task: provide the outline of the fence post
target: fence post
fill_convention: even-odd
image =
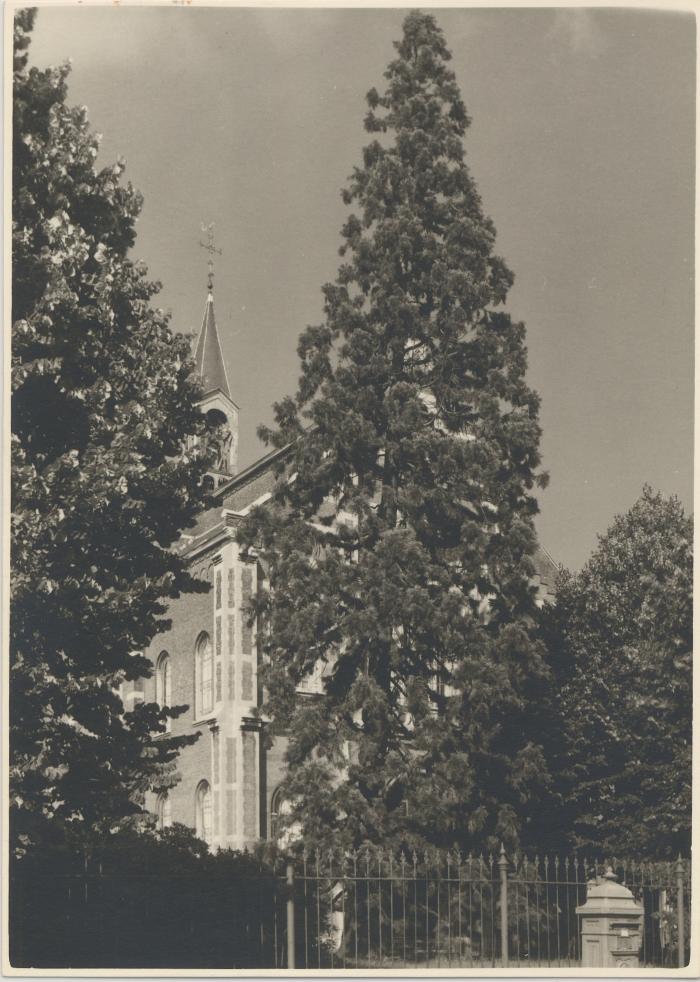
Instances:
[[[678,967],[683,968],[685,964],[685,934],[684,911],[684,865],[680,853],[679,853],[676,865],[677,908],[678,924]]]
[[[290,861],[286,868],[287,898],[287,969],[295,969],[295,923],[294,900],[294,866]]]
[[[508,864],[505,849],[502,842],[499,856],[498,865],[500,873],[500,911],[501,931],[502,963],[503,967],[507,967],[509,959],[508,942],[508,898],[507,894],[508,878],[507,874]]]

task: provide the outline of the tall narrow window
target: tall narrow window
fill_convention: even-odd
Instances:
[[[163,792],[158,797],[156,805],[156,809],[158,824],[158,828],[161,830],[168,828],[172,825],[171,802],[170,798],[167,792]]]
[[[281,790],[278,786],[274,791],[271,798],[270,815],[270,832],[269,837],[271,841],[276,841],[280,832],[280,810],[283,803]]]
[[[159,656],[156,665],[156,701],[160,707],[167,707],[171,705],[171,665],[170,658],[167,652],[163,651]],[[171,721],[169,718],[166,723],[167,732],[170,732],[171,726]]]
[[[211,790],[207,781],[202,780],[197,787],[195,799],[195,828],[197,837],[208,843],[211,843],[212,833],[212,803]]]
[[[213,708],[213,654],[210,636],[206,632],[202,632],[197,641],[195,656],[195,674],[197,715],[202,716],[212,712]]]
[[[283,796],[282,789],[278,786],[271,796],[270,809],[269,839],[286,848],[292,842],[299,840],[301,832],[299,823],[290,819],[292,808],[290,801]]]

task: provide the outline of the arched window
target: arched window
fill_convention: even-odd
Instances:
[[[229,474],[233,434],[227,417],[220,409],[212,408],[205,414],[210,427],[208,441],[209,447],[215,451],[215,458],[212,466],[217,473]]]
[[[211,427],[227,425],[228,420],[225,414],[220,409],[212,408],[207,411],[206,416],[207,420]]]
[[[167,792],[163,792],[157,796],[156,811],[159,831],[172,826],[171,801]]]
[[[208,843],[211,841],[212,823],[212,803],[210,786],[207,781],[202,780],[197,787],[195,798],[195,829],[197,837]]]
[[[269,837],[272,841],[276,841],[279,835],[280,829],[280,820],[281,814],[280,809],[283,803],[281,788],[277,787],[273,792],[271,797],[270,814],[270,833]]]
[[[171,665],[170,658],[167,652],[163,651],[159,656],[156,665],[156,701],[160,707],[166,707],[171,705]],[[166,723],[166,729],[170,733],[171,721],[169,718]]]
[[[195,700],[197,716],[201,717],[213,711],[213,653],[210,636],[206,632],[202,632],[197,639],[195,654],[195,686],[196,696]]]

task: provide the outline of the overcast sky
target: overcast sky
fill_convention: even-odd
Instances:
[[[497,247],[517,276],[507,309],[527,324],[531,383],[542,396],[543,456],[552,483],[540,496],[539,538],[555,559],[574,569],[583,563],[615,515],[630,508],[646,482],[692,506],[693,269],[695,30],[693,15],[616,9],[462,9],[436,10],[473,124],[466,137],[467,159],[498,232]],[[206,295],[206,254],[199,246],[201,222],[216,221],[215,307],[234,398],[241,407],[240,462],[244,467],[263,452],[255,433],[258,423],[272,421],[271,402],[297,387],[296,339],[306,324],[321,321],[321,285],[336,276],[340,227],[347,213],[338,194],[368,139],[362,128],[365,91],[380,84],[405,12],[399,9],[80,8],[40,8],[31,53],[34,65],[73,60],[69,101],[87,105],[93,127],[103,135],[101,162],[126,157],[128,177],[146,198],[134,253],[164,285],[158,304],[171,309],[175,330],[198,331]]]

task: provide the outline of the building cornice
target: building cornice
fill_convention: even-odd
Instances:
[[[258,474],[271,466],[275,461],[289,453],[292,445],[288,444],[281,448],[274,450],[260,458],[226,482],[219,486],[213,494],[214,498],[222,498],[235,491],[240,490],[249,484]]]
[[[210,552],[233,540],[234,536],[234,530],[222,521],[211,528],[207,530],[199,536],[193,538],[192,542],[187,548],[182,551],[182,555],[189,561],[195,561]]]

